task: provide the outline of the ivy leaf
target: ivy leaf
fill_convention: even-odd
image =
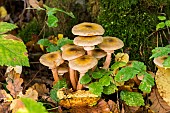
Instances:
[[[169,27],[170,27],[170,20],[166,20],[165,23],[166,26]]]
[[[166,20],[166,17],[164,16],[158,16],[158,19],[161,20]]]
[[[29,66],[28,54],[27,53],[26,47],[21,39],[20,39],[15,36],[11,35],[0,35],[0,64],[1,66],[5,65],[10,66],[17,66],[15,65],[24,66]]]
[[[156,25],[156,30],[158,30],[165,27],[165,23],[163,22],[161,22]]]
[[[58,97],[57,96],[57,91],[62,88],[64,87],[67,88],[67,84],[65,79],[61,80],[59,80],[53,87],[50,92],[50,96],[53,100],[57,102],[58,101],[59,101]]]
[[[86,84],[90,82],[91,80],[91,78],[87,72],[80,80],[81,85],[82,84]]]
[[[23,103],[25,106],[26,110],[22,109],[20,109],[15,113],[49,113],[47,111],[41,102],[37,102],[29,98],[20,98]]]
[[[64,38],[62,38],[57,41],[57,45],[59,49],[60,48],[66,44],[73,44],[73,40],[71,40],[66,37]]]
[[[0,22],[0,34],[2,34],[7,33],[7,32],[12,30],[18,27],[14,24],[9,23],[5,22]]]
[[[52,15],[48,15],[47,24],[49,27],[57,27],[58,26],[57,21],[58,23],[58,18],[56,16]]]
[[[119,71],[118,72],[115,77],[115,79],[114,77],[115,81],[120,82],[127,81],[132,78],[134,78],[134,77],[139,71],[132,67],[126,67],[124,68],[123,68]]]
[[[116,62],[111,66],[111,70],[114,70],[127,65],[126,64],[125,62]]]
[[[170,67],[170,57],[168,55],[167,59],[164,60],[163,65],[165,67]]]
[[[110,85],[106,86],[103,87],[103,93],[109,95],[115,93],[118,89],[116,85],[112,83]]]
[[[89,85],[89,90],[90,92],[99,96],[101,96],[101,94],[103,91],[103,86],[98,82],[94,82],[90,84]]]
[[[49,40],[47,39],[41,39],[36,43],[44,46],[50,46],[51,44]]]
[[[120,96],[120,98],[124,101],[125,101],[126,104],[130,106],[138,106],[145,105],[144,102],[144,100],[142,94],[141,94],[137,92],[122,91],[121,91]]]
[[[140,90],[147,93],[150,93],[151,91],[152,86],[154,86],[154,78],[152,78],[152,76],[150,74],[146,73],[144,74],[144,78],[140,84],[139,87]]]
[[[112,82],[112,77],[107,75],[104,75],[103,77],[99,79],[99,84],[103,86],[107,86],[110,85],[111,80]]]
[[[168,55],[170,52],[170,47],[168,46],[164,46],[166,47],[156,47],[156,48],[152,50],[152,57],[151,55],[150,59],[153,58],[162,57],[160,56]]]

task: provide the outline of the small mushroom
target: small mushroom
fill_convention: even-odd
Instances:
[[[46,66],[50,68],[48,69],[51,69],[54,79],[54,83],[58,82],[59,78],[58,76],[57,67],[64,62],[64,61],[61,56],[61,52],[59,51],[55,51],[57,52],[53,52],[42,55],[39,60],[41,64],[45,65]]]
[[[79,37],[75,37],[74,40],[74,44],[79,46],[83,46],[85,50],[86,50],[88,55],[91,55],[91,51],[89,50],[92,50],[96,47],[94,46],[99,44],[102,43],[103,39],[103,37],[101,36],[77,36]]]
[[[76,70],[80,73],[79,82],[78,80],[77,90],[80,90],[84,87],[82,86],[84,85],[80,84],[80,80],[89,69],[91,69],[96,65],[97,65],[98,62],[96,58],[92,56],[88,55],[84,55],[84,56],[79,57],[73,60],[70,60],[69,63],[69,67],[70,67],[75,70]]]
[[[96,23],[84,22],[82,23],[81,23],[77,25],[76,25],[72,28],[72,32],[74,35],[85,36],[90,36],[99,35],[103,35],[105,30],[104,30],[102,26]]]
[[[84,49],[81,47],[74,45],[76,46],[69,47],[64,49],[62,53],[62,57],[64,60],[68,60],[69,61],[77,58],[84,55],[85,53]],[[77,85],[76,86],[77,81],[76,83],[77,77],[78,76],[74,74],[76,74],[74,70],[75,69],[73,69],[70,67],[69,66],[70,80],[72,85],[74,90],[75,90]]]
[[[104,69],[108,69],[111,61],[111,54],[115,52],[113,51],[121,48],[125,45],[124,44],[123,41],[118,38],[114,37],[106,36],[107,37],[103,37],[103,42],[98,45],[98,47],[106,52],[107,52],[106,60],[105,61],[103,67]]]
[[[68,62],[67,64],[65,63],[61,64],[58,68],[58,75],[62,76],[63,75],[69,71],[68,68]]]
[[[154,58],[153,62],[155,63],[158,68],[160,67],[163,68],[161,67],[166,68],[163,66],[163,62],[165,61],[165,58],[166,60],[168,56],[162,56],[160,57]]]

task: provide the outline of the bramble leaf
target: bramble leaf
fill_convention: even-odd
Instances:
[[[111,70],[113,70],[117,69],[126,65],[126,63],[124,62],[116,62],[111,66]]]
[[[18,27],[14,24],[9,23],[5,22],[0,22],[0,34],[2,34],[7,33],[7,32],[12,30]]]
[[[120,98],[125,101],[126,104],[130,106],[138,106],[145,105],[144,102],[144,100],[142,94],[141,94],[137,92],[122,91],[121,91],[120,94]]]
[[[103,93],[109,95],[115,93],[118,89],[116,85],[112,83],[110,85],[106,86],[103,87]]]
[[[144,78],[140,84],[139,87],[140,90],[147,93],[150,93],[151,91],[152,86],[154,86],[154,78],[152,78],[152,76],[150,74],[146,73],[144,74]]]
[[[28,54],[27,53],[26,47],[21,39],[20,39],[15,36],[8,34],[10,35],[0,35],[0,64],[1,66],[5,65],[10,66],[17,66],[15,65],[24,66],[29,66]]]
[[[150,59],[153,58],[162,57],[160,56],[168,55],[170,53],[170,49],[169,44],[168,46],[162,47],[156,47],[156,48],[152,50],[152,57],[151,55]]]
[[[66,44],[73,44],[73,40],[71,40],[66,37],[64,38],[62,38],[57,41],[57,45],[59,49]]]
[[[41,39],[36,43],[44,46],[50,46],[51,44],[49,40],[47,39]]]
[[[168,55],[167,59],[164,60],[163,65],[165,67],[170,67],[170,57]]]
[[[146,67],[143,62],[135,61],[132,62],[132,67],[140,72],[146,71]]]
[[[103,86],[107,86],[110,85],[111,80],[112,82],[112,77],[107,75],[104,75],[103,77],[99,79],[99,84]]]
[[[94,79],[98,79],[102,77],[104,74],[99,71],[95,71],[97,72],[92,72],[92,76]]]
[[[90,82],[91,80],[91,78],[87,72],[80,80],[81,85],[82,84],[86,84]]]
[[[99,96],[101,96],[101,94],[103,91],[103,86],[98,82],[94,82],[89,85],[89,90],[90,92]]]

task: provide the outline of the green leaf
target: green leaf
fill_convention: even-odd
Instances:
[[[126,64],[125,62],[116,62],[111,66],[111,70],[114,70],[127,65]]]
[[[162,57],[160,56],[168,55],[170,52],[170,47],[168,46],[164,46],[166,47],[156,47],[156,48],[152,50],[152,57],[151,55],[150,59],[153,58]]]
[[[64,38],[62,38],[57,41],[57,45],[59,49],[60,48],[66,44],[73,44],[73,40],[71,40],[66,37]]]
[[[146,93],[150,93],[151,91],[152,86],[154,86],[154,78],[152,78],[152,76],[150,74],[146,73],[144,74],[144,78],[140,84],[139,87],[140,90]]]
[[[112,82],[112,77],[107,75],[104,75],[103,77],[99,79],[99,81],[100,85],[105,86],[111,85],[110,84],[111,80]]]
[[[110,85],[106,86],[103,87],[103,93],[109,95],[115,93],[118,89],[116,85],[112,83]]]
[[[166,20],[165,23],[166,26],[169,27],[170,27],[170,20]]]
[[[160,23],[156,25],[156,30],[158,30],[165,27],[165,23],[164,22],[160,22]]]
[[[44,46],[50,46],[51,44],[49,40],[47,39],[41,39],[36,43]]]
[[[29,98],[20,98],[24,105],[25,105],[26,109],[26,110],[23,111],[23,109],[19,109],[16,113],[49,113],[47,111],[41,102],[37,102]]]
[[[127,81],[132,78],[134,78],[134,77],[139,71],[132,67],[126,67],[124,68],[123,68],[119,71],[118,72],[115,77],[115,79],[114,77],[115,81],[120,82]]]
[[[101,96],[101,94],[103,91],[103,86],[98,82],[94,82],[90,84],[89,85],[89,90],[90,92],[99,96]]]
[[[9,23],[5,22],[0,22],[0,34],[2,34],[7,33],[7,32],[12,30],[18,27],[14,24]]]
[[[53,52],[59,50],[59,47],[56,45],[52,44],[46,48],[47,52]]]
[[[126,104],[130,106],[138,106],[145,105],[144,102],[144,100],[142,94],[141,94],[137,92],[122,91],[121,91],[120,96],[120,98],[124,101],[125,101]]]
[[[168,56],[167,59],[164,60],[163,65],[165,67],[170,67],[170,56]]]
[[[91,80],[91,78],[87,72],[80,80],[81,85],[82,84],[86,84],[90,82]]]
[[[71,12],[67,12],[61,9],[55,8],[56,10],[64,13],[73,18],[75,18],[74,14]]]
[[[58,23],[58,18],[56,16],[52,15],[48,15],[47,24],[49,27],[57,27],[58,26],[57,21]]]
[[[132,62],[132,67],[139,71],[140,72],[146,71],[146,67],[143,62],[135,61]]]
[[[3,65],[10,66],[17,66],[15,65],[24,66],[29,66],[28,54],[27,53],[26,47],[21,39],[18,38],[12,35],[0,35],[0,65],[3,66]]]
[[[59,80],[53,87],[50,92],[50,96],[54,101],[58,102],[59,100],[57,96],[57,91],[60,89],[64,87],[65,88],[67,88],[67,84],[65,79],[61,80]]]
[[[158,19],[161,20],[166,20],[166,17],[164,16],[158,16]]]
[[[104,74],[99,71],[95,71],[97,72],[92,72],[92,76],[94,79],[98,79],[102,77]]]

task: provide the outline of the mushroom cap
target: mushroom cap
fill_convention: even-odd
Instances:
[[[69,60],[67,61],[72,60],[76,58],[84,55],[85,54],[85,50],[81,47],[77,46],[73,47],[71,47],[64,49],[64,51],[62,53],[62,58],[65,60]]]
[[[114,37],[106,36],[107,37],[103,37],[103,42],[98,45],[99,48],[106,51],[110,51],[119,49],[123,47],[124,45],[123,41],[118,38]]]
[[[85,72],[94,67],[98,62],[96,58],[92,56],[88,55],[83,55],[85,56],[82,56],[73,60],[69,61],[69,67],[80,72]]]
[[[48,53],[41,56],[39,60],[41,64],[42,64],[49,67],[50,69],[54,67],[54,66],[58,66],[64,62],[64,61],[61,56],[61,52],[60,51],[56,51],[54,52]]]
[[[154,58],[153,62],[158,66],[160,67],[164,67],[163,64],[164,60],[167,59],[168,56],[163,56],[155,58]]]
[[[97,45],[101,43],[102,43],[103,39],[103,37],[101,36],[77,36],[79,37],[75,37],[74,40],[74,44],[80,46],[92,46]]]
[[[61,75],[69,71],[68,66],[68,64],[64,63],[62,64],[58,67],[58,72],[60,76],[61,73]]]
[[[66,44],[60,48],[63,52],[66,48],[73,47],[77,47],[77,45],[73,44]]]
[[[95,49],[90,52],[92,52],[92,56],[93,56],[98,59],[105,57],[107,54],[104,50],[97,48],[95,48]]]
[[[78,24],[74,26],[73,25],[72,32],[74,35],[87,36],[99,35],[103,35],[105,31],[104,28],[100,25],[96,23],[84,22],[79,24]]]

